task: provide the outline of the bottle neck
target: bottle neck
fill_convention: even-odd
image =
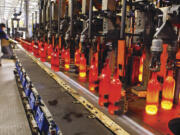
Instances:
[[[152,77],[150,78],[157,80],[157,72],[152,72]]]

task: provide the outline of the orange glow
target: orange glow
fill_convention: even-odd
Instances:
[[[163,46],[163,51],[160,58],[161,60],[160,72],[158,72],[158,75],[164,78],[165,80],[166,74],[165,74],[167,70],[166,68],[167,58],[168,58],[167,47],[169,45],[165,44]]]
[[[70,67],[70,50],[68,49],[64,51],[66,52],[64,54],[65,64],[65,71],[69,71]]]
[[[29,48],[29,51],[32,52],[33,51],[34,41],[35,40],[33,40]]]
[[[99,100],[98,102],[100,106],[104,106],[107,102],[108,104],[108,100],[109,99],[105,98],[105,96],[109,95],[109,90],[111,90],[111,85],[110,87],[111,83],[110,85],[111,81],[111,70],[109,66],[109,60],[106,60],[106,62],[102,70],[102,72],[100,76],[99,89]]]
[[[123,68],[119,69],[119,74],[122,78],[125,74],[124,70],[125,72],[125,49],[126,51],[125,47],[126,49],[126,44],[125,40],[119,40],[118,43],[118,51],[117,62],[118,66],[117,64],[118,68],[120,64],[122,67]]]
[[[168,71],[168,75],[165,80],[163,84],[162,98],[161,107],[166,110],[171,110],[173,105],[174,94],[175,88],[175,81],[173,77],[173,71],[171,70],[172,71]]]
[[[86,77],[86,72],[81,72],[80,71],[79,76],[82,78]]]
[[[141,83],[143,79],[143,75],[144,61],[146,56],[144,52],[143,53],[140,59],[139,75],[138,78]]]
[[[147,114],[152,115],[156,115],[158,111],[157,105],[146,105],[146,108],[145,109]]]
[[[51,59],[51,56],[48,56],[48,59]]]
[[[141,83],[143,79],[142,80],[143,76],[142,74],[139,74],[139,78],[138,78]]]
[[[50,61],[52,57],[51,56],[51,55],[53,51],[52,45],[50,44],[46,46],[49,46],[47,47],[47,51],[48,61]]]
[[[68,71],[70,67],[69,64],[65,64],[65,70]]]
[[[113,115],[115,112],[116,111],[120,111],[121,109],[119,105],[116,105],[116,103],[119,103],[121,99],[121,94],[122,84],[120,80],[119,79],[118,69],[113,77],[112,81],[111,82],[111,86],[110,84],[111,90],[109,92],[109,99],[108,97],[109,104],[108,109],[109,113]]]
[[[146,107],[145,109],[147,114],[152,115],[158,114],[157,113],[158,109],[159,95],[159,91],[161,90],[161,86],[157,79],[157,74],[158,73],[154,72],[153,71],[151,80],[149,80],[147,90],[146,103]]]
[[[176,55],[176,59],[180,59],[180,49],[179,49]]]
[[[173,105],[174,104],[170,101],[166,100],[162,100],[161,103],[161,107],[166,110],[171,110]]]
[[[180,48],[176,54],[176,67],[180,68]],[[179,105],[180,103],[180,92],[179,94]]]
[[[96,83],[98,79],[98,69],[97,65],[98,67],[96,60],[96,59],[94,56],[91,60],[91,65],[89,69],[89,89],[90,91],[94,91],[95,89],[98,85]]]
[[[95,89],[95,87],[93,86],[89,86],[89,90],[92,91],[96,90]]]
[[[59,36],[59,48],[60,50],[62,45],[61,42],[62,44],[61,36]]]
[[[75,65],[78,66],[79,66],[80,60],[80,50],[78,48],[75,53]]]
[[[61,52],[61,59],[64,59],[65,51],[64,47]]]
[[[180,67],[180,49],[179,49],[176,55],[176,61],[177,59],[176,63],[176,66],[179,67]]]
[[[82,82],[83,81],[86,79],[86,59],[84,55],[85,54],[81,54],[81,56],[79,66],[79,78]]]

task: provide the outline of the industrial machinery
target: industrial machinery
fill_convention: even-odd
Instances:
[[[132,118],[143,126],[144,124],[149,127],[163,134],[170,133],[168,126],[169,120],[178,117],[180,89],[180,29],[180,2],[176,0],[105,0],[40,0],[39,3],[40,8],[39,13],[39,24],[34,24],[32,43],[28,48],[33,48],[33,54],[44,62],[50,62],[52,70],[65,72],[70,77],[87,88],[94,94],[99,96],[99,105],[107,107],[110,114],[120,116],[126,113]]]
[[[15,9],[14,11],[13,18],[11,18],[11,24],[12,28],[11,35],[14,39],[15,38],[23,37],[23,32],[27,31],[27,28],[25,27],[20,27],[19,21],[20,22],[19,16],[21,16],[22,12],[22,7],[23,1],[21,1],[20,11],[18,12],[17,13]],[[9,32],[10,34],[10,29]]]

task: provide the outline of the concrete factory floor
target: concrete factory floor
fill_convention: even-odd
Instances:
[[[77,103],[75,99],[66,92],[65,91],[62,87],[57,84],[55,80],[54,80],[47,74],[38,65],[34,63],[32,59],[26,55],[23,51],[17,50],[15,52],[26,71],[31,80],[35,86],[38,92],[47,106],[49,110],[53,116],[53,118],[61,130],[64,135],[113,135],[113,133],[107,129],[104,125],[94,118],[90,118],[90,116],[92,116],[81,104]]]
[[[20,97],[16,83],[14,75],[13,70],[15,67],[14,62],[11,60],[3,60],[2,63],[2,67],[0,67],[0,135],[31,135],[31,131],[26,116]]]

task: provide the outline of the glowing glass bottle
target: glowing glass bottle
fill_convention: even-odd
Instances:
[[[109,97],[108,101],[109,99],[109,104],[108,109],[109,113],[113,115],[117,110],[117,112],[121,110],[119,109],[121,109],[119,104],[121,99],[121,94],[122,84],[120,80],[119,79],[119,75],[117,70],[111,82],[111,90],[109,92]]]
[[[47,61],[46,60],[46,43],[45,43],[41,46],[40,51],[40,60],[43,62]]]
[[[64,55],[65,57],[65,51],[64,46],[61,51],[61,58],[60,56],[61,60],[60,58],[60,63],[62,67],[65,67],[65,60],[64,62],[65,58]]]
[[[180,104],[180,49],[179,49],[176,55],[176,84],[175,97],[175,102],[176,104]]]
[[[152,76],[148,83],[147,89],[146,104],[145,110],[147,114],[152,115],[156,115],[158,111],[159,96],[159,92],[161,88],[161,86],[157,79],[157,72],[153,72],[152,75]]]
[[[69,71],[70,67],[70,50],[68,49],[66,49],[64,54],[65,66],[64,67],[65,71]]]
[[[143,53],[140,59],[140,63],[139,70],[139,74],[138,78],[139,82],[142,82],[143,78],[143,71],[144,65],[144,61],[146,57],[145,53],[143,51]]]
[[[41,50],[43,42],[42,44],[41,40],[38,44],[38,49],[39,57],[41,57]]]
[[[96,63],[95,58],[94,56],[91,60],[91,65],[89,69],[89,90],[93,92],[95,92],[95,88],[97,87],[96,81],[97,83],[98,77],[98,69]]]
[[[104,106],[104,105],[108,104],[108,102],[109,90],[111,89],[110,85],[111,77],[111,70],[109,66],[109,61],[106,61],[106,63],[103,69],[102,68],[102,72],[100,77],[99,90],[99,104],[100,106]]]
[[[59,53],[60,53],[58,45],[57,45],[54,52],[54,71],[57,72],[59,71],[60,60],[59,59]]]
[[[52,44],[49,44],[47,48],[47,60],[50,61],[51,59],[51,55],[53,51],[53,49]]]
[[[34,41],[34,39],[31,43],[31,45],[29,47],[29,52],[32,52],[33,51]]]
[[[79,80],[81,81],[85,81],[86,79],[86,59],[84,54],[81,54],[80,62],[79,67]]]
[[[76,66],[79,67],[80,59],[80,50],[78,48],[75,53],[75,61],[74,61]]]
[[[50,58],[51,62],[51,68],[53,71],[55,66],[54,65],[55,61],[54,56],[55,52],[53,50],[51,53],[51,60]]]
[[[171,110],[173,105],[174,94],[175,90],[175,81],[173,77],[173,70],[169,70],[168,73],[168,75],[165,80],[163,84],[162,96],[161,107],[166,110]]]

